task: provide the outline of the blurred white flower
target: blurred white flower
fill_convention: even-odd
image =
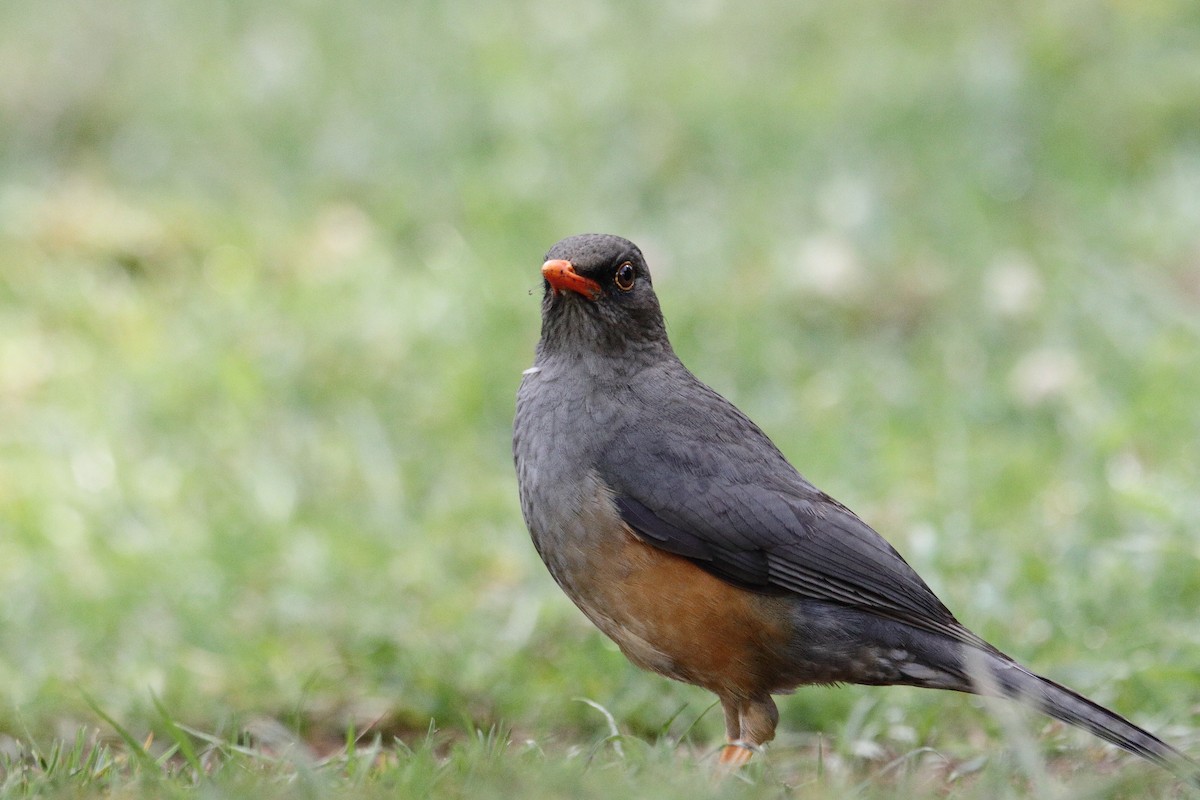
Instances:
[[[1077,384],[1081,371],[1076,356],[1062,348],[1044,347],[1029,352],[1020,358],[1010,373],[1009,382],[1010,391],[1019,402],[1027,406],[1037,406],[1063,396]]]
[[[1015,317],[1027,315],[1037,307],[1041,300],[1043,292],[1043,283],[1036,267],[1025,253],[1009,252],[998,255],[985,275],[985,304],[998,315],[1006,317]]]
[[[824,233],[807,238],[801,243],[794,270],[788,277],[793,284],[806,291],[832,299],[845,299],[858,293],[866,282],[866,276],[857,252],[852,243],[842,236],[831,233]]]

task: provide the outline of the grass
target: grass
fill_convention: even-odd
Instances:
[[[1111,705],[1195,754],[1200,703],[1200,458],[1200,192],[1200,19],[1191,3],[1022,3],[988,6],[586,3],[567,12],[550,3],[268,4],[129,1],[107,6],[55,0],[0,6],[0,686],[0,796],[678,795],[991,797],[1171,795],[1171,779],[1034,717],[1008,727],[975,700],[906,689],[805,689],[782,702],[782,733],[767,760],[718,786],[707,768],[722,727],[706,693],[635,671],[560,595],[533,553],[520,519],[508,446],[514,390],[537,337],[537,264],[556,238],[589,229],[627,234],[647,250],[677,349],[694,371],[748,411],[812,480],[856,509],[898,546],[963,621],[1034,668]]]

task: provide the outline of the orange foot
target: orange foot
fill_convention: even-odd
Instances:
[[[754,747],[740,740],[735,740],[730,742],[723,747],[719,757],[718,764],[724,767],[735,769],[745,765],[750,761],[755,751]]]

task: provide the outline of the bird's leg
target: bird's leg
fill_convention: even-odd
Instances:
[[[748,700],[722,697],[721,702],[725,717],[728,742],[722,750],[718,763],[723,766],[737,768],[749,762],[753,754],[763,744],[773,739],[778,721],[778,710],[770,695]]]
[[[723,767],[735,769],[749,762],[754,752],[743,739],[740,709],[740,700],[723,696],[720,698],[725,720],[726,733],[728,742],[722,749],[719,757],[718,764]]]

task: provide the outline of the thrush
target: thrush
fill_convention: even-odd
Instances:
[[[1177,750],[1116,713],[1024,667],[962,625],[893,547],[853,512],[804,478],[752,420],[689,372],[672,349],[645,258],[636,245],[615,235],[585,234],[560,240],[545,256],[541,338],[518,391],[513,446],[522,512],[538,553],[568,598],[638,666],[714,692],[721,702],[728,740],[719,762],[738,766],[775,735],[779,712],[771,696],[810,684],[906,685],[1012,698],[1195,780],[1198,766]]]

